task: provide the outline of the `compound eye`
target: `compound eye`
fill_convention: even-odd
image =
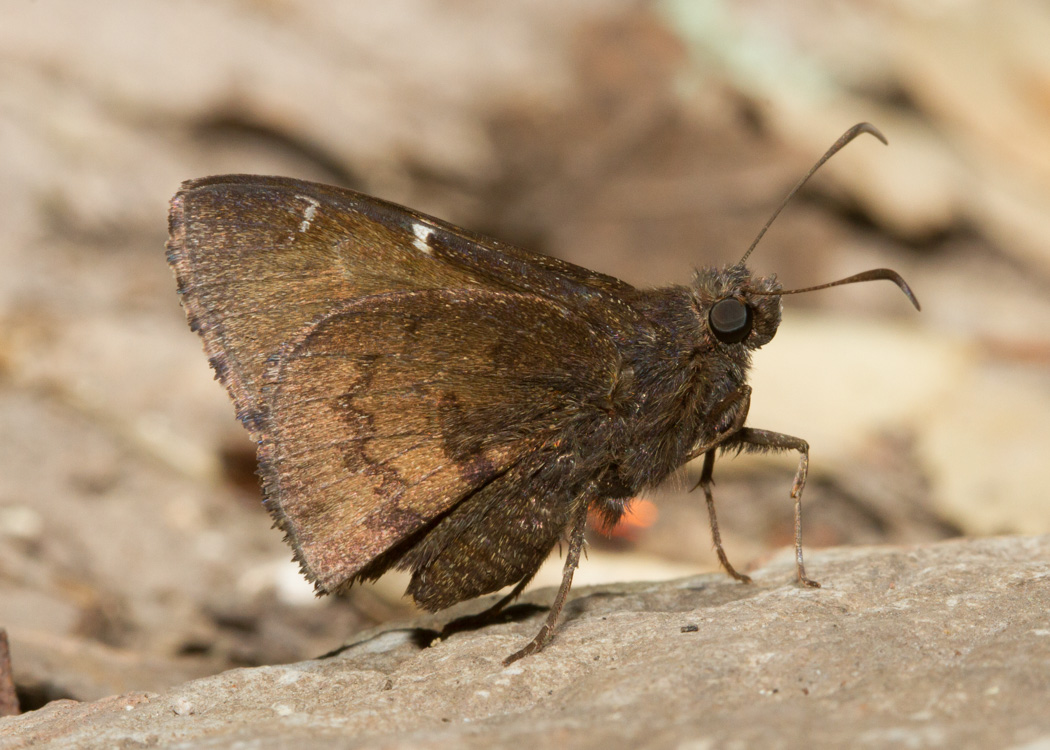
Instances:
[[[734,344],[743,341],[750,334],[753,324],[753,314],[751,308],[736,298],[725,298],[713,305],[709,313],[709,324],[712,331],[718,340],[727,344]]]

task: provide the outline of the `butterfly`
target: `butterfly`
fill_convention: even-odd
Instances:
[[[701,477],[717,551],[726,570],[740,580],[721,547],[711,488],[716,451],[797,451],[801,457],[794,484],[798,581],[816,586],[804,573],[801,542],[801,497],[809,461],[805,440],[746,426],[751,391],[746,381],[752,352],[772,339],[780,322],[782,295],[859,281],[890,279],[919,307],[906,282],[893,270],[877,269],[817,287],[784,291],[774,276],[757,277],[744,265],[751,250],[735,265],[699,269],[690,284],[643,291],[608,275],[496,241],[410,209],[349,190],[281,177],[226,175],[187,181],[171,201],[167,251],[189,324],[202,338],[211,366],[233,400],[239,419],[256,442],[264,503],[290,544],[303,572],[320,593],[339,593],[394,568],[411,572],[407,593],[424,608],[436,610],[511,586],[513,590],[483,615],[491,617],[519,595],[558,542],[568,542],[562,583],[540,633],[505,663],[541,650],[552,638],[583,548],[589,511],[614,525],[640,490],[655,486],[685,463],[703,457]],[[873,126],[863,123],[846,132],[791,193],[836,151],[862,132],[884,139]]]

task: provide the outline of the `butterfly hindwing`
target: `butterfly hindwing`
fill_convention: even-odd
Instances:
[[[524,503],[555,502],[555,497],[510,497],[523,482],[522,471],[535,472],[579,421],[593,420],[596,407],[612,388],[619,362],[612,342],[570,311],[538,296],[476,289],[401,292],[360,297],[308,327],[275,361],[262,392],[268,407],[259,457],[267,504],[288,536],[308,577],[323,591],[340,590],[361,577],[374,577],[414,547],[413,568],[437,570],[457,556],[446,549],[458,536],[475,534],[468,522],[426,544],[427,536],[448,518],[458,523],[455,509],[462,503],[487,503],[472,523],[482,526],[496,518],[488,509],[491,497]],[[512,560],[491,576],[506,577],[522,566]]]
[[[442,609],[459,601],[493,592],[532,576],[557,542],[563,537],[577,502],[587,502],[586,488],[574,479],[574,468],[554,446],[547,445],[534,451],[463,500],[402,557],[397,567],[411,571],[412,578],[407,591],[422,606],[431,610]]]

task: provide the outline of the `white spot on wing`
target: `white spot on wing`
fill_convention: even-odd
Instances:
[[[303,233],[308,230],[313,220],[320,205],[319,201],[311,197],[303,195],[297,195],[296,197],[304,201],[308,204],[303,214],[303,218],[299,226],[299,232]]]
[[[420,223],[416,223],[411,227],[416,239],[413,241],[413,245],[424,254],[429,255],[433,255],[433,249],[429,246],[427,242],[434,232],[432,228]]]

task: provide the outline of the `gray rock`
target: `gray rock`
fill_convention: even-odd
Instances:
[[[628,584],[575,591],[557,638],[544,652],[504,668],[501,660],[532,636],[542,615],[525,607],[526,618],[457,634],[423,648],[439,619],[371,632],[332,656],[290,665],[234,670],[184,684],[165,694],[131,693],[90,703],[58,701],[22,716],[0,719],[0,747],[227,747],[240,742],[252,747],[675,747],[980,747],[1039,746],[1050,741],[1050,537],[969,540],[899,548],[841,548],[810,555],[809,571],[824,581],[820,590],[803,590],[792,584],[793,564],[786,554],[755,574],[756,584],[742,586],[716,574],[656,584]],[[525,599],[545,604],[553,592],[543,589]]]

